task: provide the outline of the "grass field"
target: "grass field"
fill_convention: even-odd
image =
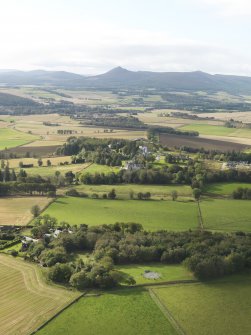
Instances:
[[[134,197],[137,198],[137,193],[142,192],[150,192],[153,199],[169,198],[170,200],[171,193],[174,189],[178,192],[178,196],[182,198],[188,198],[192,196],[191,186],[181,185],[164,185],[166,186],[158,185],[145,185],[125,184],[119,185],[81,185],[76,187],[77,190],[83,192],[90,194],[95,193],[99,194],[100,196],[105,193],[108,193],[113,187],[115,190],[118,198],[129,199],[130,197],[130,191],[134,192]]]
[[[105,165],[94,164],[96,163],[92,164],[83,171],[84,173],[88,173],[92,174],[97,173],[105,173],[105,174],[113,172],[119,172],[120,168],[118,167],[112,167]]]
[[[210,194],[219,195],[228,196],[232,195],[233,191],[240,187],[245,188],[251,188],[251,183],[214,183],[212,184],[206,185],[203,191]]]
[[[251,207],[251,202],[247,200],[234,200],[226,199],[228,200],[220,199],[206,199],[201,202],[201,210],[205,228],[211,230],[226,231],[251,231],[251,223],[250,219]]]
[[[18,131],[12,129],[6,128],[0,128],[0,150],[4,150],[6,148],[12,148],[18,146],[24,145],[25,144],[36,140],[37,138],[38,140],[38,136],[36,136]]]
[[[46,167],[48,166],[43,166],[39,167],[37,166],[30,168],[26,169],[24,168],[28,175],[39,175],[43,177],[50,176],[54,176],[56,171],[59,171],[63,176],[66,172],[71,171],[74,173],[77,173],[82,171],[89,164],[83,163],[85,164],[81,164],[63,165],[52,166]],[[47,162],[45,161],[44,161],[45,163]]]
[[[200,134],[205,135],[226,136],[234,137],[238,137],[251,138],[251,130],[249,129],[245,129],[229,128],[222,126],[218,126],[206,124],[200,124],[194,123],[192,124],[183,126],[179,128],[180,130],[193,131],[191,130],[198,131]]]
[[[204,284],[176,285],[163,288],[154,288],[153,291],[165,306],[187,335],[251,335],[251,329],[250,323],[251,315],[251,310],[250,306],[251,294],[250,276],[240,276],[238,277],[230,277],[218,282],[208,282]]]
[[[132,222],[141,223],[146,230],[161,230],[163,229],[175,231],[181,231],[190,229],[196,229],[198,224],[197,219],[197,208],[195,202],[161,201],[117,200],[91,199],[81,198],[66,197],[58,199],[45,210],[44,214],[48,214],[56,218],[60,221],[65,221],[71,224],[87,224],[91,226],[106,224],[113,224],[117,222]]]
[[[9,159],[8,161],[10,169],[11,168],[17,168],[19,167],[19,163],[22,162],[24,164],[33,164],[35,168],[36,167],[38,166],[38,158],[18,158],[14,159]],[[70,165],[71,161],[71,156],[60,156],[56,157],[44,157],[42,158],[43,164],[45,167],[46,165],[47,160],[50,160],[52,166],[57,166],[61,163],[68,162]]]
[[[150,297],[147,291],[139,289],[128,289],[104,294],[98,297],[85,297],[81,299],[76,303],[51,322],[36,335],[78,335],[82,334],[89,335],[137,335],[141,334],[148,335],[178,335],[172,327],[167,319],[155,303]]]
[[[0,332],[4,335],[25,335],[29,334],[44,322],[54,315],[79,295],[77,292],[69,291],[59,288],[47,285],[43,280],[38,267],[34,265],[12,257],[4,255],[0,255],[0,293],[1,297],[0,310]]]
[[[166,265],[155,263],[151,264],[140,264],[128,265],[116,266],[116,269],[124,272],[134,277],[136,284],[144,284],[164,282],[170,281],[194,279],[193,275],[184,267],[180,265]],[[157,272],[160,276],[160,278],[155,280],[151,279],[146,279],[143,275],[146,270]]]
[[[46,197],[12,197],[2,198],[1,196],[0,201],[0,225],[16,225],[25,226],[32,219],[32,215],[30,211],[33,205],[39,205],[41,209],[42,209],[52,200]]]

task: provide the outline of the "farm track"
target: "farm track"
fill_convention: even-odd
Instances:
[[[8,335],[26,335],[30,333],[48,319],[59,312],[63,308],[69,305],[74,298],[79,297],[78,293],[72,292],[59,288],[54,287],[47,284],[43,281],[39,273],[39,269],[35,266],[20,260],[15,259],[9,256],[0,255],[0,269],[1,271],[0,286],[1,301],[0,306],[0,324],[1,334]]]

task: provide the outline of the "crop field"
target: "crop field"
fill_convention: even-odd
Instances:
[[[234,190],[235,190],[240,187],[243,188],[251,188],[251,183],[238,183],[232,182],[234,183],[215,183],[206,185],[203,191],[210,194],[214,195],[231,196]]]
[[[82,298],[76,303],[66,310],[44,328],[36,334],[39,335],[63,335],[67,334],[76,335],[82,334],[89,335],[136,335],[140,334],[149,335],[178,335],[172,327],[168,320],[146,291],[142,289],[129,289],[103,294],[101,296],[87,297]]]
[[[244,231],[251,232],[251,223],[250,219],[251,207],[251,202],[247,200],[213,199],[206,199],[201,202],[201,210],[205,228],[210,230],[225,231]]]
[[[8,198],[10,197],[5,198],[1,197],[0,200],[0,225],[16,225],[25,226],[32,219],[32,215],[30,211],[33,205],[38,205],[42,209],[52,200],[46,197],[16,197]]]
[[[0,150],[4,150],[6,148],[10,148],[23,145],[24,144],[34,141],[39,138],[36,136],[18,131],[12,129],[6,128],[0,128]]]
[[[206,149],[213,150],[227,151],[231,151],[233,150],[238,151],[242,150],[246,148],[248,144],[244,144],[232,142],[224,140],[209,139],[200,137],[184,136],[161,134],[160,137],[160,143],[163,145],[171,148],[176,147],[186,146],[200,149],[202,147]]]
[[[157,283],[170,281],[183,280],[187,280],[194,279],[193,275],[184,267],[180,265],[166,265],[155,263],[151,264],[140,264],[128,265],[116,266],[116,270],[122,271],[132,276],[135,280],[137,284],[142,284]],[[143,276],[145,271],[149,271],[158,273],[161,277],[158,279],[148,279]]]
[[[130,192],[134,192],[134,198],[137,198],[137,194],[140,192],[144,193],[146,192],[150,192],[153,199],[170,199],[172,191],[177,191],[178,195],[178,199],[191,198],[192,194],[191,187],[186,185],[164,185],[166,186],[158,185],[147,185],[125,184],[118,185],[82,185],[75,187],[78,191],[83,192],[89,194],[96,193],[102,196],[102,194],[107,193],[113,188],[114,188],[119,199],[130,199]],[[88,172],[88,169],[83,170]]]
[[[60,221],[65,221],[71,224],[86,224],[93,226],[104,224],[113,224],[117,222],[133,222],[142,224],[146,230],[160,230],[164,229],[174,231],[182,231],[190,229],[196,229],[198,225],[197,216],[197,208],[195,202],[164,201],[148,200],[150,201],[138,200],[117,200],[93,199],[66,197],[59,198],[47,208],[44,213],[55,217]]]
[[[42,276],[38,267],[30,263],[18,259],[14,259],[12,256],[0,255],[0,293],[1,297],[0,312],[0,324],[1,334],[8,335],[28,335],[44,322],[57,313],[79,295],[79,293],[55,287],[48,285],[43,281]]]
[[[224,278],[224,280],[197,284],[183,285],[178,285],[151,289],[154,293],[187,335],[233,335],[250,334],[250,327],[251,311],[250,304],[251,294],[250,275]]]

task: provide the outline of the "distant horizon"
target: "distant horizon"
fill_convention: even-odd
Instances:
[[[177,71],[160,71],[155,71],[144,69],[146,70],[134,70],[120,66],[116,66],[112,68],[111,68],[104,72],[98,72],[90,74],[87,73],[75,72],[62,69],[63,70],[56,70],[44,68],[36,68],[29,70],[15,68],[17,69],[10,69],[0,68],[0,75],[3,73],[19,72],[23,72],[26,73],[39,71],[50,72],[64,72],[82,76],[87,77],[97,76],[100,75],[105,74],[113,70],[121,68],[121,69],[126,70],[130,72],[136,72],[134,73],[141,72],[164,73],[202,73],[212,75],[212,76],[217,75],[234,76],[247,77],[251,77],[251,73],[250,75],[237,74],[229,73],[218,73],[216,72],[212,73],[205,71],[201,70],[181,71],[183,70]]]

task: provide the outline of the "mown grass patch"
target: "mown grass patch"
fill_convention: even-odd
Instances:
[[[8,335],[12,335],[16,334],[25,335],[29,334],[58,312],[73,300],[80,295],[78,292],[74,292],[48,285],[43,280],[39,268],[32,264],[19,259],[14,259],[12,256],[0,255],[0,293],[1,297],[0,312],[0,324],[1,334]]]
[[[126,265],[116,266],[116,269],[126,273],[132,276],[135,280],[137,284],[145,284],[165,282],[171,281],[182,280],[187,280],[194,279],[193,275],[182,265],[167,265],[155,263],[149,264],[140,264]],[[155,272],[160,275],[160,279],[147,279],[143,276],[145,271]]]

